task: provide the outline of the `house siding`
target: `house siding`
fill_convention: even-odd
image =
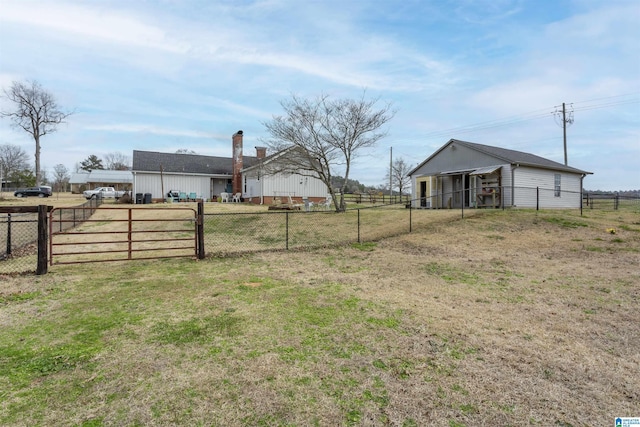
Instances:
[[[278,174],[276,175],[266,176],[264,186],[265,195],[276,196],[289,195],[293,197],[322,197],[326,196],[327,190],[325,185],[319,180],[315,178],[296,174],[288,175]]]
[[[243,196],[245,199],[255,203],[271,204],[276,197],[286,202],[289,196],[299,202],[306,198],[312,201],[316,201],[323,200],[328,195],[328,190],[326,186],[320,179],[310,176],[286,173],[274,173],[266,174],[258,168],[253,168],[243,172],[245,186],[243,188],[244,192]]]
[[[515,184],[515,194],[513,207],[523,207],[534,208],[539,205],[540,208],[575,208],[580,206],[581,202],[581,188],[582,176],[580,175],[551,170],[546,170],[529,167],[519,167],[514,170]],[[561,179],[560,196],[556,198],[554,188],[556,174],[560,174]],[[539,201],[537,198],[537,188],[539,188]]]
[[[134,193],[151,194],[153,199],[163,199],[170,190],[188,193],[196,193],[197,197],[211,198],[211,177],[207,176],[167,174],[163,174],[161,183],[160,174],[137,172],[134,177]]]

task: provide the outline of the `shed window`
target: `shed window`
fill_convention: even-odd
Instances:
[[[554,174],[554,196],[557,197],[561,197],[561,174]]]

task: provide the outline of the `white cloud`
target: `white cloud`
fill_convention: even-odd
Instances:
[[[165,128],[155,125],[127,124],[118,124],[116,125],[90,125],[85,127],[86,130],[95,131],[121,133],[129,133],[166,136],[196,138],[219,138],[222,136],[216,133],[190,130]]]
[[[188,50],[188,45],[179,42],[160,28],[140,21],[129,15],[116,12],[106,7],[90,7],[67,3],[60,1],[45,1],[35,2],[24,1],[20,2],[4,2],[0,16],[0,20],[5,22],[51,30],[76,37],[80,40],[91,38],[114,43],[152,48],[166,51],[183,53]]]
[[[640,6],[636,1],[570,1],[557,3],[520,0],[426,2],[381,0],[375,2],[313,1],[303,3],[293,0],[202,1],[52,0],[3,1],[0,16],[0,86],[7,87],[14,79],[35,78],[56,95],[63,106],[77,110],[68,127],[48,136],[43,147],[49,165],[105,151],[135,149],[168,150],[187,148],[205,154],[228,155],[230,134],[243,128],[247,142],[265,135],[261,122],[282,111],[277,102],[294,94],[312,97],[324,92],[337,97],[358,97],[366,87],[368,96],[391,102],[399,111],[389,127],[390,136],[356,165],[353,178],[377,185],[386,169],[388,145],[413,162],[421,161],[451,137],[562,157],[561,130],[550,115],[554,105],[640,91],[640,60],[638,53]],[[570,131],[570,161],[580,161],[577,166],[591,171],[594,161],[612,159],[601,155],[603,139],[609,144],[606,148],[630,154],[596,168],[598,183],[609,179],[613,168],[637,171],[631,160],[640,156],[638,102],[612,110],[576,111],[576,122]],[[542,109],[548,109],[548,118],[457,135],[455,128]],[[7,120],[0,121],[1,142],[21,141],[31,151],[29,137],[9,129]]]

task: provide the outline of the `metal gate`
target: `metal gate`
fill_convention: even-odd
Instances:
[[[54,208],[49,215],[49,257],[50,265],[133,260],[186,257],[198,257],[198,214],[193,208],[115,207],[107,207],[103,206],[97,209],[88,207]]]

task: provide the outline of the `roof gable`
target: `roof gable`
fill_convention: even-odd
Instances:
[[[457,144],[492,157],[504,163],[514,164],[568,172],[580,174],[590,174],[590,172],[583,171],[533,154],[509,149],[453,139],[451,139],[428,158],[413,169],[408,175],[411,175],[448,147]]]

